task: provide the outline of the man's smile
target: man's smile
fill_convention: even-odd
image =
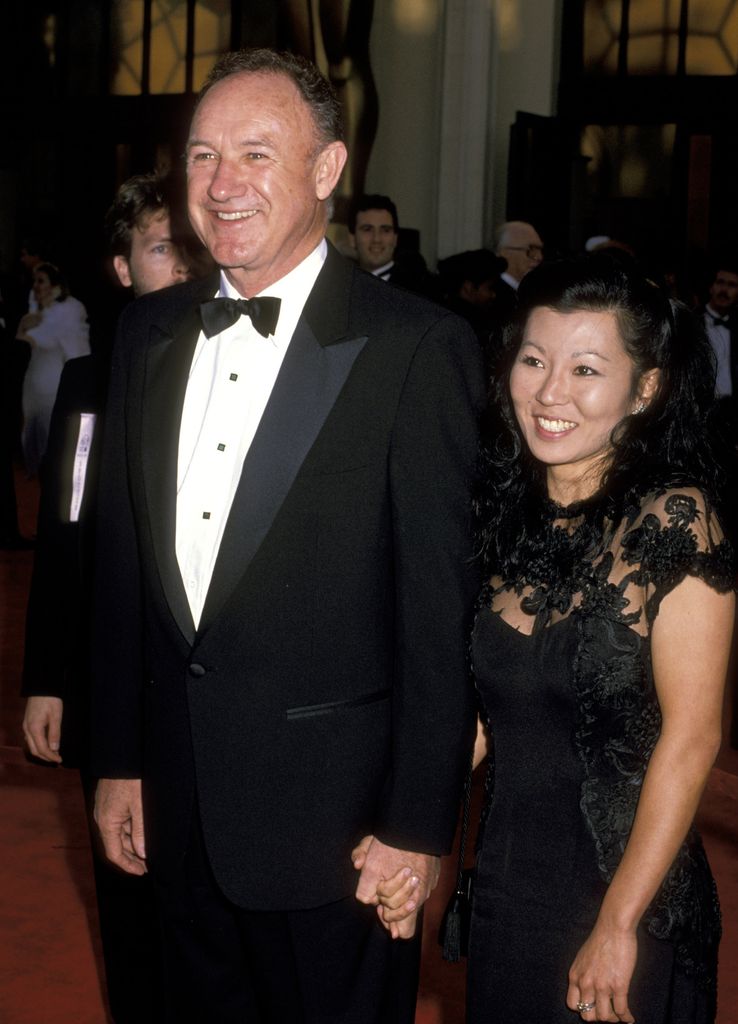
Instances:
[[[231,212],[215,211],[218,219],[228,221],[235,221],[243,219],[247,219],[256,215],[257,210],[247,210],[245,211],[237,211]]]

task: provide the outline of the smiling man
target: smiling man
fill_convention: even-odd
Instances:
[[[388,281],[394,265],[394,256],[399,236],[399,227],[396,206],[388,197],[376,194],[362,196],[353,210],[349,227],[350,239],[356,252],[359,265],[362,269]]]
[[[218,62],[198,99],[187,149],[189,208],[194,228],[221,269],[212,279],[167,290],[138,302],[123,316],[114,370],[101,492],[94,768],[100,779],[96,814],[108,856],[125,871],[151,874],[161,901],[173,1021],[375,1024],[413,1021],[418,961],[417,912],[436,882],[439,856],[451,843],[473,715],[466,670],[466,628],[477,581],[469,567],[469,508],[483,388],[478,345],[463,321],[364,274],[325,242],[329,202],[346,160],[339,107],[330,86],[310,63],[294,55],[257,50],[227,55]],[[411,918],[400,927],[375,909],[377,884],[407,864],[417,882]],[[351,850],[367,834],[375,835],[358,877],[351,862]]]
[[[411,248],[398,249],[400,231],[396,206],[388,196],[379,194],[364,194],[352,205],[349,222],[349,239],[361,269],[384,281],[434,300],[438,298],[437,282],[429,272],[420,252]]]

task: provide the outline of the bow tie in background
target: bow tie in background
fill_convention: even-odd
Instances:
[[[728,316],[721,316],[713,314],[709,310],[705,310],[708,316],[714,325],[719,326],[723,326],[728,327],[730,323],[730,320]]]
[[[241,315],[249,316],[255,329],[265,338],[275,332],[279,315],[281,300],[275,297],[265,296],[252,299],[235,299],[228,297],[215,298],[199,305],[204,334],[209,338],[220,333],[236,323]]]

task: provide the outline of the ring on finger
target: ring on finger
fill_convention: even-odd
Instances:
[[[577,1004],[577,1009],[580,1013],[584,1012],[588,1012],[594,1009],[596,1005],[595,1001],[588,1002],[580,1001]]]

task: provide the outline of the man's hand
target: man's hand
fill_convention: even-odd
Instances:
[[[23,731],[30,753],[37,758],[54,763],[61,763],[62,759],[59,753],[63,707],[63,699],[55,697],[33,696],[27,699],[23,723]]]
[[[141,779],[100,779],[96,791],[94,816],[100,832],[107,857],[115,865],[130,874],[141,875],[146,873],[141,786]]]
[[[418,912],[437,884],[440,871],[440,859],[434,856],[401,850],[385,845],[375,837],[367,837],[352,853],[353,865],[361,871],[355,897],[362,903],[377,906],[380,919],[393,938],[412,938],[416,929]],[[407,879],[408,889],[412,890],[411,900],[416,906],[409,912],[406,899],[399,907],[393,909],[385,904],[381,905],[378,888],[383,881],[393,880],[397,876]]]

